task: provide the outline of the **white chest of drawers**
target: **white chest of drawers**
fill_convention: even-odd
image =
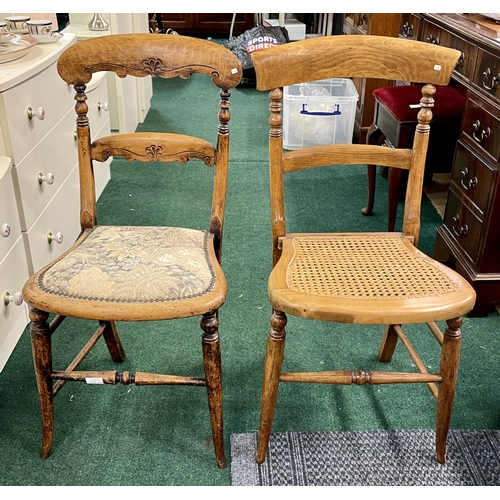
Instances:
[[[27,305],[19,302],[19,294],[28,276],[28,270],[21,231],[20,221],[18,215],[12,176],[12,163],[9,157],[0,157],[0,302],[0,370],[3,368],[23,331],[28,322]]]
[[[3,190],[10,191],[8,209],[5,204],[6,196],[1,196],[0,216],[13,217],[9,211],[16,210],[17,225],[12,223],[11,235],[0,242],[0,266],[9,257],[10,261],[0,271],[1,294],[9,288],[16,292],[21,289],[28,276],[59,256],[71,246],[80,233],[77,151],[75,136],[76,124],[74,89],[62,81],[57,72],[57,61],[61,53],[77,40],[74,34],[65,34],[54,44],[35,45],[26,56],[10,63],[0,64],[0,156],[8,157],[13,166],[4,175]],[[93,139],[110,133],[107,90],[105,74],[96,74],[87,87],[88,104]],[[26,306],[15,306],[11,302],[4,306],[0,324],[0,372],[28,321]],[[100,195],[110,177],[109,162],[95,165],[96,193]],[[28,117],[28,107],[44,118]],[[15,283],[3,283],[8,278]],[[15,315],[13,310],[23,311]]]

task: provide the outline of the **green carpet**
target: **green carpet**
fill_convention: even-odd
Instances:
[[[56,425],[52,456],[44,461],[39,456],[41,425],[27,328],[0,377],[0,485],[230,485],[230,467],[218,470],[210,443],[210,428],[204,387],[174,387],[96,386],[69,382],[55,399]],[[222,261],[228,283],[228,300],[219,313],[222,345],[226,455],[230,460],[229,435],[257,430],[264,355],[270,313],[266,284],[271,265],[271,248],[267,154],[268,128],[268,96],[253,89],[237,89],[232,92],[231,144],[226,226]],[[274,432],[339,431],[389,429],[433,429],[436,406],[427,388],[418,385],[345,387],[320,385],[284,384],[280,390],[274,425]],[[211,170],[196,160],[183,165],[146,165],[115,160],[112,164],[112,178],[98,202],[98,219],[100,224],[166,224],[208,228]],[[374,217],[361,216],[368,189],[365,165],[334,169],[318,168],[287,178],[290,197],[288,217],[289,230],[385,230],[387,182],[378,176]],[[494,376],[484,374],[497,367],[500,348],[500,316],[494,311],[486,318],[465,319],[463,350],[452,428],[462,429],[500,429],[500,393]],[[336,325],[290,318],[289,317],[285,370],[370,369],[378,366],[376,355],[383,327]],[[202,376],[199,318],[166,323],[117,324],[128,357],[119,370],[162,372]],[[151,111],[139,130],[167,130],[188,133],[215,141],[213,125],[217,114],[217,89],[203,76],[194,76],[188,81],[155,79]],[[90,325],[68,319],[54,335],[55,368],[63,369],[87,339]],[[431,370],[438,365],[437,345],[426,329],[413,326],[406,329]],[[421,250],[432,254],[436,228],[442,222],[428,199],[423,201]],[[81,367],[96,369],[117,369],[101,341]],[[399,371],[412,364],[399,345],[391,367]],[[172,99],[172,88],[185,85],[179,101]],[[195,113],[194,128],[178,118],[189,117],[189,109]]]

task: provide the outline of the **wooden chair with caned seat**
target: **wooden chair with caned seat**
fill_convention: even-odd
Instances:
[[[97,38],[81,42],[67,49],[58,60],[58,70],[62,79],[75,87],[79,162],[81,235],[73,246],[59,258],[34,274],[23,288],[23,297],[30,306],[32,348],[42,416],[43,432],[41,454],[44,459],[50,455],[54,431],[54,398],[67,381],[107,384],[166,385],[206,386],[215,453],[218,467],[225,467],[223,428],[220,341],[218,329],[218,310],[226,300],[226,282],[221,266],[221,252],[226,194],[229,146],[229,91],[239,83],[242,73],[239,61],[229,50],[213,42],[182,36],[153,36],[149,34],[123,34]],[[179,77],[186,79],[195,72],[210,77],[214,85],[214,101],[220,97],[218,119],[214,115],[214,139],[217,133],[216,146],[201,138],[173,133],[130,133],[103,137],[91,143],[86,87],[94,72],[109,71],[119,76],[145,77],[149,75],[165,78]],[[163,226],[102,226],[97,224],[93,163],[106,161],[111,156],[137,162],[137,169],[147,169],[148,165],[201,162],[214,169],[212,203],[206,229]],[[78,370],[79,365],[102,336],[113,360],[119,363],[126,357],[114,322],[138,322],[180,319],[201,316],[201,346],[204,377],[138,372],[98,371]],[[67,316],[99,321],[98,329],[66,369],[53,369],[51,335]],[[55,315],[49,324],[49,314]]]
[[[263,462],[267,453],[280,382],[303,382],[333,384],[353,384],[425,383],[437,401],[436,446],[437,461],[445,462],[446,440],[450,422],[460,354],[462,317],[471,310],[475,302],[475,291],[461,276],[417,250],[420,226],[420,204],[435,85],[447,85],[461,52],[455,50],[414,41],[386,37],[345,35],[341,37],[326,37],[301,41],[252,54],[259,90],[270,90],[270,135],[269,139],[273,268],[268,281],[268,294],[273,311],[266,350],[257,455],[256,462]],[[369,144],[319,146],[283,153],[282,134],[282,91],[279,87],[318,80],[352,77],[379,78],[427,83],[422,89],[421,106],[412,149],[383,148]],[[284,175],[315,167],[350,164],[372,164],[408,170],[408,180],[402,232],[372,233],[286,233]],[[311,320],[368,325],[386,325],[378,353],[379,361],[390,362],[399,338],[417,369],[413,372],[367,371],[282,372],[285,343],[287,314]],[[409,323],[426,323],[441,348],[440,368],[436,373],[430,373],[401,326]],[[436,321],[447,321],[443,334]],[[286,197],[287,205],[294,202]]]

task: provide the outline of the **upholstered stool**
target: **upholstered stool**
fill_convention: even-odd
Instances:
[[[367,139],[367,144],[382,144],[389,147],[404,148],[412,148],[421,95],[422,85],[404,85],[379,88],[373,91],[375,103],[374,121],[368,132]],[[432,110],[433,114],[424,178],[424,183],[430,181],[434,173],[442,173],[451,171],[456,143],[458,139],[461,122],[466,100],[464,95],[460,92],[459,87],[448,86],[444,87],[436,86],[435,104]],[[394,230],[398,204],[401,191],[402,170],[389,168],[388,205],[389,209],[388,228],[390,232]],[[361,211],[366,215],[371,215],[373,210],[375,186],[376,165],[368,165],[369,193],[368,206]]]

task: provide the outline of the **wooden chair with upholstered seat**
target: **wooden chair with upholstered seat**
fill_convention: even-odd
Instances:
[[[75,87],[81,207],[80,218],[82,232],[75,244],[62,256],[34,274],[24,286],[23,297],[30,306],[32,348],[42,414],[43,432],[41,454],[44,459],[50,455],[54,430],[54,398],[66,381],[82,381],[87,383],[153,385],[162,384],[206,386],[213,439],[218,467],[225,467],[223,428],[220,343],[218,328],[218,309],[225,303],[226,281],[220,264],[226,194],[229,142],[229,91],[239,83],[242,74],[239,61],[229,50],[213,42],[188,37],[141,34],[103,36],[82,42],[67,49],[58,60],[58,70],[62,79]],[[214,101],[220,97],[218,119],[214,115],[214,138],[217,133],[216,146],[201,138],[173,133],[131,133],[103,137],[91,143],[86,87],[94,72],[111,71],[120,76],[145,77],[149,75],[166,78],[179,77],[186,79],[195,72],[211,77],[214,87]],[[147,162],[153,165],[172,163],[201,162],[214,169],[211,214],[206,229],[162,226],[99,226],[97,222],[93,164],[116,156],[137,162],[138,168],[147,170]],[[125,356],[115,323],[167,320],[201,316],[204,378],[139,372],[89,371],[77,369],[100,337],[104,338],[112,359],[117,362],[123,361]],[[99,321],[98,330],[66,369],[53,369],[51,335],[67,316]],[[49,324],[49,313],[56,315]]]
[[[461,276],[418,250],[421,196],[435,85],[446,85],[460,55],[459,51],[419,42],[385,37],[346,35],[306,40],[253,53],[252,57],[257,77],[257,90],[270,90],[270,165],[273,268],[268,281],[268,294],[273,311],[266,352],[257,457],[257,462],[263,462],[267,452],[280,382],[302,382],[350,385],[354,384],[425,383],[437,401],[436,447],[438,461],[443,462],[454,396],[460,352],[462,316],[471,310],[475,301],[475,291]],[[282,91],[279,87],[336,77],[341,78],[361,77],[424,82],[413,149],[383,148],[368,144],[319,146],[284,153],[282,145]],[[315,167],[347,164],[372,164],[408,170],[409,175],[402,232],[372,233],[286,233],[284,175],[291,176],[294,172]],[[415,372],[368,371],[282,372],[285,343],[287,314],[311,320],[368,325],[386,325],[378,355],[379,361],[390,362],[399,339],[409,353],[416,368]],[[401,325],[425,322],[441,347],[441,362],[438,372],[430,374]],[[437,321],[447,321],[444,333],[438,328]],[[293,184],[295,194],[299,188],[290,177],[286,184]],[[294,201],[286,198],[287,206]],[[335,197],[342,196],[340,188]]]

